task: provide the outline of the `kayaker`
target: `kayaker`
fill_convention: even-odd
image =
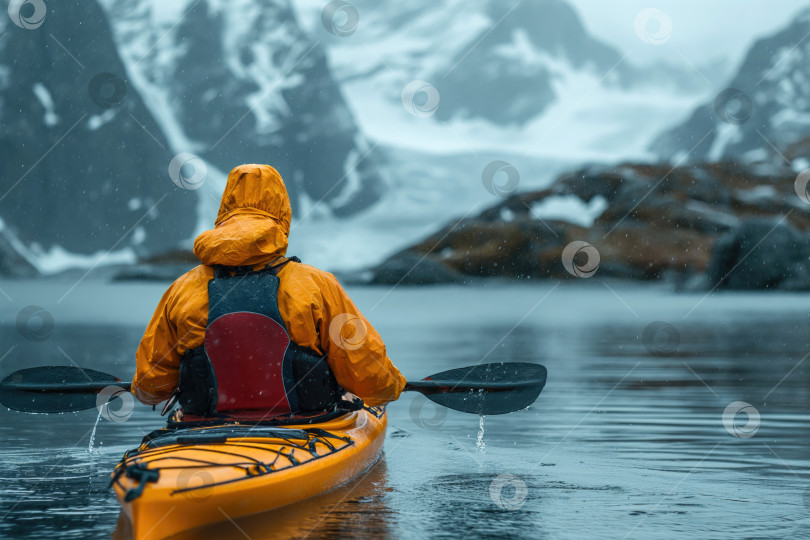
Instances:
[[[344,391],[352,392],[371,407],[398,399],[406,381],[388,357],[382,339],[355,306],[333,275],[300,262],[297,258],[286,258],[291,215],[290,201],[281,176],[272,166],[250,164],[237,166],[229,174],[214,228],[203,233],[195,240],[194,253],[202,263],[176,280],[163,296],[145,332],[136,355],[136,372],[132,382],[132,392],[143,404],[158,404],[176,394],[186,416],[282,415],[331,408]]]

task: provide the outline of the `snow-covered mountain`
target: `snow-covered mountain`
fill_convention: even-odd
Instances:
[[[314,199],[337,215],[349,215],[375,202],[385,188],[376,157],[359,131],[330,72],[321,44],[302,32],[288,0],[215,0],[162,2],[151,0],[101,0],[108,12],[132,82],[146,98],[165,130],[175,151],[190,151],[225,173],[238,163],[272,163],[287,181],[296,211],[301,197]],[[214,194],[223,186],[212,180]]]
[[[686,121],[660,135],[652,145],[652,150],[662,159],[676,161],[684,159],[693,162],[730,160],[759,161],[775,158],[778,163],[784,161],[777,153],[810,135],[810,42],[806,39],[810,30],[810,8],[800,13],[787,27],[772,35],[757,41],[752,45],[737,73],[728,83],[726,89],[720,92],[710,101],[697,107]]]
[[[166,172],[172,156],[165,137],[140,95],[123,82],[127,72],[118,54],[103,10],[94,2],[67,4],[50,2],[41,25],[29,29],[16,25],[8,16],[0,17],[4,26],[0,52],[0,217],[14,242],[25,247],[25,255],[38,263],[45,271],[65,258],[66,252],[97,255],[82,262],[134,260],[137,253],[167,250],[194,231],[196,197],[174,186]]]
[[[286,178],[294,207],[320,205],[321,211],[344,217],[374,203],[386,187],[376,155],[358,130],[326,63],[322,47],[300,30],[288,0],[256,2],[207,0],[166,4],[149,0],[104,0],[101,5],[89,0],[68,5],[49,2],[42,20],[31,24],[32,14],[24,10],[16,24],[11,17],[2,17],[3,38],[0,42],[0,169],[1,173],[0,214],[7,232],[25,246],[26,256],[46,273],[66,265],[129,261],[175,248],[202,228],[211,226],[226,172],[238,163],[273,163]],[[203,158],[193,163],[206,174],[201,190],[181,190],[170,179],[170,161],[183,151]]]
[[[366,267],[413,241],[449,218],[493,202],[493,195],[481,187],[481,172],[492,160],[507,160],[521,172],[520,189],[541,188],[562,170],[586,162],[650,158],[649,139],[712,92],[695,72],[667,65],[640,67],[630,57],[589,35],[575,11],[562,0],[542,0],[504,3],[499,0],[385,2],[354,0],[350,4],[308,0],[86,0],[70,18],[50,1],[43,26],[26,31],[5,20],[12,32],[0,44],[0,158],[3,168],[3,185],[11,185],[39,155],[44,158],[12,192],[28,205],[42,200],[43,210],[27,211],[0,199],[0,212],[8,245],[25,245],[33,262],[46,272],[58,269],[58,262],[89,265],[98,260],[85,255],[113,249],[106,261],[127,261],[169,250],[211,226],[227,170],[240,162],[269,162],[281,170],[293,199],[294,217],[291,252],[329,269]],[[169,177],[168,167],[178,153],[192,153],[206,176],[198,190],[177,189]],[[101,72],[115,75],[93,84],[113,93],[96,104],[87,98],[92,78]],[[95,108],[67,135],[69,115],[82,101]],[[436,95],[436,108],[418,101]],[[121,103],[115,102],[117,89],[127,92]],[[26,58],[44,58],[31,65]]]
[[[634,64],[633,57],[590,35],[575,10],[563,0],[508,2],[497,0],[415,0],[405,3],[358,0],[350,2],[360,19],[352,35],[337,37],[324,30],[322,16],[323,2],[316,0],[294,0],[303,27],[326,45],[329,61],[361,126],[376,141],[432,152],[494,150],[548,157],[599,160],[646,156],[650,139],[671,122],[672,115],[679,115],[709,94],[706,83],[692,67],[661,64],[651,67]],[[402,105],[406,88],[418,80],[435,87],[438,101],[434,114],[410,115]]]
[[[506,2],[499,0],[412,0],[408,2],[379,2],[372,0],[352,0],[326,20],[323,0],[294,0],[302,27],[325,46],[331,68],[363,132],[385,150],[386,164],[392,176],[391,187],[373,208],[348,220],[306,219],[294,226],[290,249],[314,264],[337,270],[370,266],[448,222],[499,200],[481,186],[482,170],[495,159],[509,162],[520,172],[520,190],[539,189],[549,184],[561,172],[587,162],[651,159],[647,146],[652,138],[712,92],[700,75],[682,62],[682,69],[663,64],[651,68],[633,63],[633,58],[590,36],[573,9],[558,0]],[[494,93],[502,91],[508,95],[476,108],[472,105],[484,85]],[[506,84],[496,80],[502,72],[515,76]],[[540,101],[541,90],[550,86],[554,94]],[[338,36],[329,31],[329,22],[339,26]],[[472,81],[466,88],[453,77]],[[329,229],[328,239],[318,232]]]
[[[318,26],[317,10],[323,7],[317,0],[295,0],[305,26],[327,42],[336,75],[342,82],[373,78],[380,83],[389,79],[383,73],[387,70],[432,83],[441,95],[441,106],[436,109],[436,117],[441,120],[457,117],[476,117],[503,124],[525,125],[561,97],[572,72],[595,76],[609,87],[666,87],[693,92],[703,89],[705,83],[696,72],[664,64],[653,67],[636,65],[616,48],[589,35],[575,9],[562,0],[523,1],[511,3],[497,0],[449,1],[438,3],[427,0],[416,0],[403,5],[395,3],[383,4],[369,0],[357,0],[351,4],[359,18],[356,30],[344,39],[331,37]],[[402,87],[395,85],[391,89],[397,100]],[[414,39],[414,36],[430,36],[426,39]],[[372,55],[361,54],[363,50],[372,51]]]
[[[674,87],[694,86],[695,76],[685,71],[650,70],[638,68],[616,48],[593,37],[588,33],[576,11],[563,0],[547,0],[540,2],[519,2],[514,4],[493,0],[482,5],[481,14],[488,23],[479,32],[471,33],[472,43],[451,57],[449,63],[430,75],[444,100],[444,106],[437,109],[437,119],[448,120],[457,117],[479,117],[501,124],[523,125],[544,112],[567,90],[564,81],[569,74],[576,73],[598,77],[606,87],[622,89],[660,87],[668,84]]]

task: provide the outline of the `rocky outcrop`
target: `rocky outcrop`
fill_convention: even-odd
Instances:
[[[757,218],[746,221],[722,237],[715,246],[711,263],[707,273],[708,282],[720,288],[739,289],[770,289],[775,288],[798,289],[810,289],[810,265],[808,259],[810,248],[807,235],[801,233],[782,219]]]
[[[787,169],[764,173],[733,164],[712,164],[671,168],[667,166],[626,164],[615,167],[588,167],[560,177],[548,189],[513,195],[476,216],[447,226],[380,265],[389,271],[374,274],[375,282],[397,283],[416,262],[441,266],[452,275],[484,277],[573,279],[592,275],[683,283],[701,274],[705,282],[730,288],[801,287],[801,266],[806,258],[810,220],[810,206],[795,194],[793,174]],[[562,209],[579,208],[565,214]],[[429,273],[423,281],[431,282]]]
[[[137,261],[137,263],[113,270],[111,274],[111,281],[173,281],[196,266],[201,264],[199,260],[191,251],[181,250],[174,250]]]
[[[419,285],[430,284],[442,284],[463,282],[466,278],[463,274],[432,258],[407,250],[387,260],[369,271],[369,276],[365,281],[371,284]]]
[[[4,227],[3,221],[0,221],[0,276],[20,278],[31,278],[40,276],[38,270],[20,253],[21,249],[21,245],[19,241],[13,233]]]
[[[13,24],[9,17],[2,16],[5,26],[0,46],[0,144],[0,215],[8,228],[36,255],[48,252],[57,245],[70,252],[84,254],[129,248],[141,255],[167,250],[192,233],[195,222],[195,196],[174,186],[166,172],[173,155],[151,113],[126,81],[126,71],[119,57],[105,14],[95,1],[74,3],[49,2],[42,25]],[[23,11],[23,18],[34,15]]]

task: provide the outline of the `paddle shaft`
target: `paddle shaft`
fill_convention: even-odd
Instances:
[[[520,387],[520,383],[490,382],[477,384],[461,383],[454,381],[412,381],[405,384],[404,391],[416,391],[422,393],[442,393],[453,392],[457,393],[473,391],[508,391]],[[48,384],[48,385],[28,383],[8,384],[7,388],[21,391],[34,392],[53,392],[72,393],[76,392],[97,393],[109,386],[116,386],[129,391],[132,383],[124,382],[115,382],[108,384],[100,384],[96,382],[74,382],[70,383]]]
[[[412,381],[407,382],[403,390],[406,391],[416,391],[424,394],[447,393],[461,393],[481,391],[490,392],[498,392],[515,390],[529,385],[529,383],[511,382],[493,382],[471,383],[460,381],[440,381],[429,380],[425,381]]]
[[[45,384],[39,383],[6,383],[5,389],[27,392],[60,393],[97,393],[110,386],[116,386],[124,390],[129,391],[131,387],[131,383],[127,382],[114,382],[104,383],[90,381],[86,382],[70,382]]]

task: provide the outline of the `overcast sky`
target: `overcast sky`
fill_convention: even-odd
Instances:
[[[663,58],[676,62],[683,61],[681,54],[694,63],[700,65],[717,58],[725,57],[731,60],[735,71],[747,49],[755,38],[767,35],[789,23],[799,10],[810,5],[810,1],[784,0],[670,0],[666,1],[644,0],[568,0],[577,10],[591,33],[630,54],[629,58],[641,62]],[[644,10],[653,8],[664,12],[671,22],[671,31],[668,38],[660,45],[646,43],[639,38],[635,30],[636,17]],[[659,21],[653,20],[649,26],[654,42],[657,31],[667,33]]]

